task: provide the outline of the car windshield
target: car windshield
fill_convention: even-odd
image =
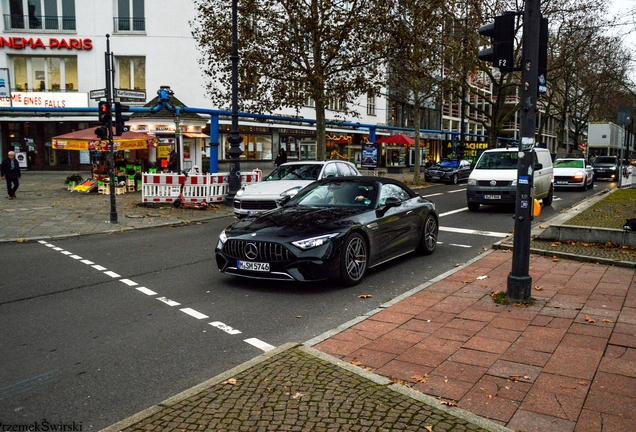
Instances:
[[[516,151],[504,152],[489,152],[483,153],[481,158],[480,158],[476,167],[478,169],[516,169],[518,160],[518,152]]]
[[[594,164],[604,163],[605,164],[611,164],[611,163],[615,164],[617,163],[617,159],[615,157],[599,156],[594,160]]]
[[[302,206],[349,207],[372,207],[377,195],[377,189],[375,185],[371,184],[363,184],[355,182],[331,182],[318,185],[310,189],[305,191],[294,199],[296,205]]]
[[[459,161],[451,160],[445,160],[447,161],[443,161],[438,165],[441,167],[450,167],[457,168],[459,165]]]
[[[554,168],[583,168],[584,164],[582,160],[567,160],[557,159],[554,163]]]
[[[278,167],[262,181],[288,180],[308,180],[312,181],[317,180],[322,168],[322,164],[291,164],[289,165],[283,165]]]

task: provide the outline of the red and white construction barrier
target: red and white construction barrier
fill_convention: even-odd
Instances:
[[[180,185],[185,181],[183,193],[185,202],[204,202],[211,203],[224,201],[229,190],[229,173],[221,173],[187,176],[174,173],[143,173],[142,178],[142,203],[171,203],[179,197]],[[262,172],[258,169],[248,173],[241,173],[241,184],[255,183],[260,181]]]

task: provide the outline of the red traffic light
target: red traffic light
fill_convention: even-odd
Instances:
[[[112,105],[107,102],[101,101],[98,105],[98,109],[99,121],[101,125],[109,126],[112,119]]]

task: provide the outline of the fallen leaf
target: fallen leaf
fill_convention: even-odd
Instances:
[[[359,295],[358,298],[363,299],[372,298],[373,296],[369,294],[361,294],[363,295]]]
[[[455,266],[456,267],[458,267],[462,265],[460,263],[456,263]]]
[[[483,280],[489,277],[486,275],[483,276],[480,276],[475,279],[479,280]]]
[[[539,286],[535,285],[534,288],[535,290],[539,291],[543,290],[543,286]]]
[[[300,319],[303,317],[299,315],[297,316],[295,317],[299,319]]]
[[[509,249],[507,249],[502,252],[506,253],[510,253],[513,252]]]
[[[416,382],[425,383],[427,380],[428,375],[426,374],[423,376],[415,375],[410,378],[414,379]]]
[[[237,384],[237,380],[233,378],[231,378],[221,383],[224,384],[235,385]]]
[[[589,323],[596,323],[596,320],[591,317],[587,315],[585,315],[585,321]]]
[[[542,225],[538,227],[541,229],[547,229],[547,226],[544,226]]]
[[[471,281],[469,280],[462,280],[462,283],[469,284],[467,283],[471,283]]]
[[[580,381],[577,383],[583,386],[587,386],[588,384],[588,383],[584,381]]]
[[[292,395],[291,396],[292,399],[298,399],[304,396],[304,394],[302,394],[298,392]]]
[[[410,387],[409,383],[403,380],[396,378],[392,376],[389,376],[389,379],[395,383],[403,386]]]
[[[362,363],[358,361],[353,360],[349,362],[351,364],[355,366],[361,366],[362,364]]]
[[[554,242],[550,244],[552,245],[550,246],[554,247],[562,244],[560,243],[562,242]]]
[[[440,403],[441,405],[445,405],[454,407],[458,407],[459,409],[459,405],[457,403],[450,401],[443,401],[443,399]]]
[[[433,432],[433,427],[431,426],[425,426],[425,429],[430,432]]]
[[[604,319],[601,321],[605,324],[606,323],[613,323],[613,321],[609,319]]]
[[[488,251],[488,248],[484,247],[483,246],[483,251]]]

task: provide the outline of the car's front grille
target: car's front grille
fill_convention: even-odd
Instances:
[[[244,201],[235,199],[234,203],[235,209],[252,210],[269,210],[277,208],[276,201],[252,201],[248,200]]]
[[[478,186],[491,187],[495,187],[510,186],[511,182],[507,180],[503,181],[496,181],[496,184],[491,184],[491,180],[482,180],[478,181]]]
[[[243,240],[233,240],[229,239],[223,246],[223,251],[229,256],[236,259],[263,262],[274,262],[287,261],[291,259],[292,254],[287,248],[280,244],[271,242],[267,242]]]
[[[571,176],[555,176],[554,179],[555,183],[558,182],[569,182],[574,181],[574,178]]]

